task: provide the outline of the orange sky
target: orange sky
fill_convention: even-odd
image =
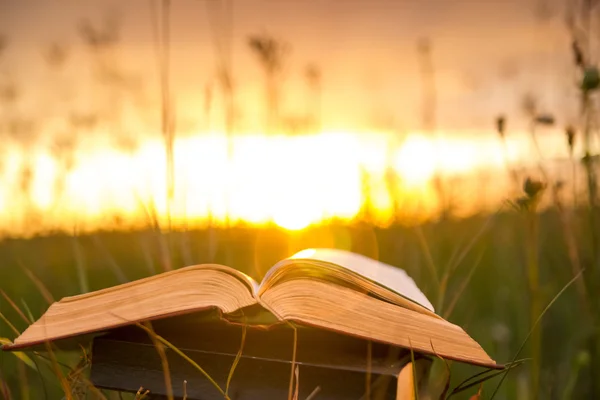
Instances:
[[[512,119],[520,117],[518,106],[523,93],[532,91],[545,109],[559,114],[565,121],[574,118],[577,109],[560,99],[572,94],[572,70],[562,2],[538,0],[467,1],[463,0],[416,1],[364,0],[327,1],[323,0],[236,0],[234,15],[234,73],[238,87],[238,102],[247,110],[245,118],[251,126],[260,109],[263,74],[245,42],[249,34],[267,31],[290,43],[293,49],[287,61],[283,84],[283,111],[290,115],[302,112],[307,97],[302,72],[307,63],[316,63],[323,71],[324,98],[323,103],[325,123],[334,128],[372,124],[376,121],[388,121],[397,128],[414,129],[420,127],[421,86],[416,47],[417,39],[426,36],[432,39],[438,102],[438,124],[444,128],[488,127],[497,113],[506,111]],[[0,5],[0,31],[10,36],[12,43],[3,62],[19,79],[39,88],[51,87],[39,57],[40,49],[52,41],[67,43],[72,51],[71,63],[76,75],[82,75],[91,62],[74,32],[78,22],[85,17],[99,23],[107,10],[116,10],[122,19],[123,31],[117,63],[143,81],[149,101],[157,96],[156,73],[149,1],[119,2],[115,1],[79,2],[71,0],[51,1],[25,1],[7,0]],[[206,85],[214,74],[216,59],[205,1],[175,0],[172,14],[173,78],[182,126],[195,123]],[[540,4],[549,4],[554,16],[546,21],[535,17]],[[77,91],[85,104],[91,97],[84,84]]]
[[[577,104],[569,38],[564,22],[563,2],[538,0],[469,1],[465,0],[233,0],[233,73],[240,135],[236,137],[233,158],[227,162],[223,142],[223,103],[214,79],[218,58],[210,22],[220,25],[219,15],[207,13],[206,0],[173,0],[171,73],[176,119],[176,192],[173,212],[176,219],[203,220],[210,214],[258,223],[271,222],[293,229],[333,217],[352,219],[361,210],[362,171],[369,173],[371,196],[383,225],[389,222],[392,205],[386,177],[391,167],[398,175],[401,212],[410,217],[426,215],[438,202],[432,181],[438,169],[448,176],[461,207],[493,206],[514,193],[506,189],[505,155],[515,167],[536,164],[519,103],[528,91],[538,99],[540,111],[555,113],[559,130],[540,139],[547,158],[565,158],[565,146],[561,127],[576,120]],[[0,58],[0,85],[15,84],[20,97],[0,109],[0,120],[33,121],[33,127],[8,136],[2,148],[4,164],[0,166],[0,232],[31,234],[31,218],[43,217],[43,223],[34,224],[37,230],[105,227],[116,214],[129,226],[147,222],[141,207],[152,204],[165,217],[165,167],[160,128],[160,97],[150,1],[0,0],[0,35],[8,36],[8,46]],[[307,63],[317,64],[322,72],[322,135],[264,138],[264,74],[247,44],[248,35],[267,32],[292,45],[280,84],[282,117],[296,117],[311,110],[306,105],[314,101],[303,73]],[[432,41],[438,131],[434,134],[422,130],[422,82],[416,44],[424,36]],[[100,27],[110,11],[121,21],[118,47],[100,57],[90,52],[76,33],[78,24],[85,19]],[[68,51],[67,63],[60,68],[50,68],[42,56],[51,43],[61,43]],[[499,112],[508,115],[509,154],[503,154],[493,123]],[[126,86],[101,84],[94,73],[101,64],[125,79]],[[71,121],[96,114],[101,122],[88,129]],[[559,164],[557,177],[569,180],[571,169]],[[207,115],[205,88],[212,87],[213,101]],[[551,11],[549,19],[538,17],[541,3]],[[31,187],[22,189],[27,178]]]

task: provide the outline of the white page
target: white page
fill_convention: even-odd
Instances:
[[[417,286],[412,278],[403,270],[359,254],[337,249],[308,249],[299,252],[292,256],[291,259],[307,259],[332,263],[361,275],[386,287],[434,312],[433,306],[430,302]]]

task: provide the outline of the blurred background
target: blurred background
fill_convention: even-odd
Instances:
[[[239,268],[259,280],[273,263],[306,247],[335,247],[355,251],[405,269],[433,302],[439,314],[464,327],[497,362],[510,362],[529,335],[519,358],[534,358],[508,375],[495,398],[600,398],[598,335],[600,256],[596,173],[598,126],[596,106],[600,75],[597,68],[599,13],[596,0],[216,0],[78,1],[0,0],[0,317],[0,337],[12,338],[28,325],[17,309],[36,319],[47,307],[48,293],[57,299],[195,263],[218,262]],[[6,398],[35,398],[58,388],[10,354],[0,354],[0,393]],[[452,365],[451,388],[473,373],[473,368]],[[580,276],[549,309],[536,330],[536,320],[555,295],[576,276]],[[431,387],[443,387],[447,374],[442,363],[434,372]],[[485,383],[482,398],[490,398],[499,378]],[[478,386],[456,397],[476,394]]]

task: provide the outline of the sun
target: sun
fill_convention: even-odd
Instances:
[[[398,151],[395,158],[394,166],[406,186],[424,186],[430,181],[436,172],[437,162],[434,143],[426,138],[421,136],[409,136]]]
[[[20,191],[20,169],[26,157],[22,150],[9,152],[15,160],[6,164],[10,167],[0,173],[0,217],[13,221],[12,227],[20,232],[32,228],[25,217],[29,215],[25,205],[45,214],[45,223],[52,228],[69,228],[74,220],[80,230],[104,229],[111,216],[118,215],[141,227],[148,223],[148,210],[155,214],[160,224],[172,221],[198,225],[245,222],[257,226],[273,223],[286,230],[295,231],[328,221],[350,221],[360,215],[367,200],[375,222],[386,226],[390,222],[395,211],[394,198],[401,199],[402,215],[423,214],[434,207],[436,195],[431,184],[435,174],[463,174],[490,163],[503,164],[501,149],[492,141],[484,146],[471,140],[453,137],[437,138],[413,133],[399,144],[389,135],[358,132],[323,132],[318,135],[268,136],[258,133],[234,137],[231,155],[227,151],[225,136],[214,132],[179,138],[175,144],[175,192],[170,204],[165,197],[166,179],[164,144],[158,139],[147,140],[133,153],[124,153],[100,144],[78,149],[76,162],[70,170],[61,172],[59,163],[50,152],[40,149],[34,156],[35,170],[30,189],[31,202],[23,202],[21,197],[6,195]],[[398,184],[390,185],[390,168]]]
[[[292,212],[288,213],[283,213],[279,215],[275,216],[274,221],[276,225],[287,230],[294,231],[301,230],[307,227],[311,224],[311,219],[305,215],[302,215],[302,213],[295,213]]]

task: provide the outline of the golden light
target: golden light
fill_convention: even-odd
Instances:
[[[434,143],[423,136],[409,136],[397,153],[395,161],[395,168],[408,186],[420,186],[428,182],[434,176],[437,165],[437,161]]]
[[[7,163],[0,177],[0,213],[7,228],[16,234],[29,234],[50,229],[71,229],[75,226],[84,231],[111,227],[112,217],[119,216],[130,228],[148,225],[149,212],[157,214],[160,223],[165,223],[169,214],[174,224],[199,225],[244,222],[254,224],[274,223],[286,229],[296,230],[331,219],[351,220],[358,215],[366,198],[373,209],[375,224],[388,225],[394,212],[425,215],[434,209],[436,200],[431,181],[438,170],[446,174],[460,174],[492,164],[503,166],[501,148],[495,142],[484,143],[447,136],[442,140],[414,133],[398,144],[389,133],[324,132],[320,134],[296,136],[249,134],[234,136],[231,152],[228,156],[226,138],[216,131],[177,139],[175,146],[175,192],[169,210],[166,194],[165,152],[161,139],[146,139],[135,151],[127,153],[101,143],[89,143],[75,152],[74,165],[67,171],[48,149],[39,146],[33,151],[16,148],[8,152]],[[27,159],[31,160],[32,174],[30,188],[23,194],[21,174]],[[26,219],[33,213],[43,218],[33,225]],[[396,171],[397,183],[390,181],[390,171]]]

